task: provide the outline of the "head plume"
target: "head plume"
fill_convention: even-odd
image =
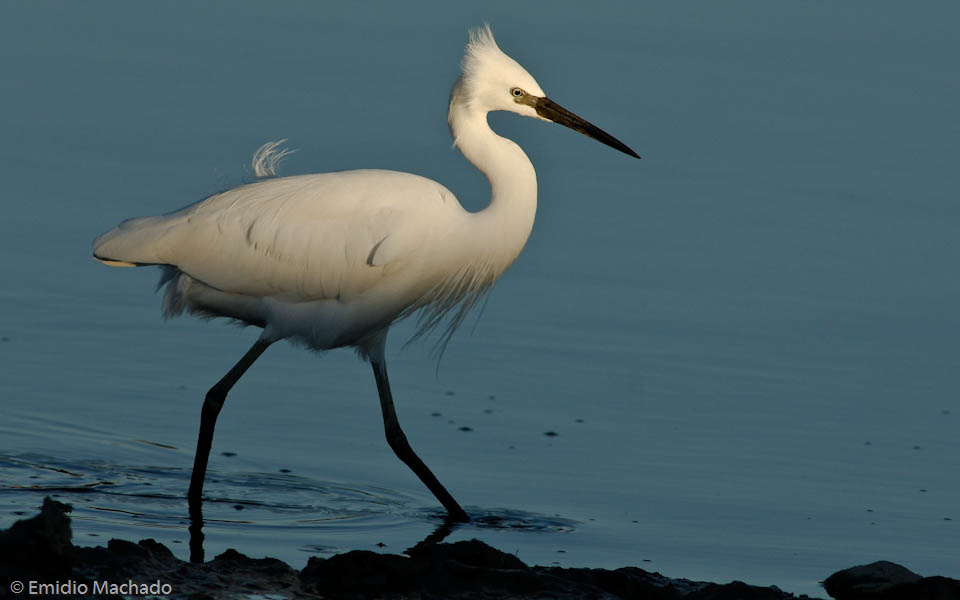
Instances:
[[[462,75],[453,89],[452,100],[465,103],[474,108],[481,107],[487,110],[513,110],[514,106],[508,93],[511,88],[518,87],[535,96],[544,96],[545,94],[532,76],[518,63],[499,48],[488,23],[469,32],[469,38],[461,64]]]

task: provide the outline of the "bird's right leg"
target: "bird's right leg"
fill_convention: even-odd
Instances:
[[[201,412],[201,420],[194,465],[187,499],[192,503],[200,502],[216,420],[223,406],[228,392],[246,371],[273,342],[260,338],[234,366],[230,371],[207,392]]]

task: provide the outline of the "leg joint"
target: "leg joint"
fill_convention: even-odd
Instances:
[[[410,450],[410,445],[402,429],[398,425],[386,428],[386,436],[388,443],[394,451],[399,453],[402,450]]]
[[[227,393],[219,385],[215,385],[206,394],[203,405],[203,413],[206,413],[212,410],[214,415],[218,414],[222,408],[226,398]]]

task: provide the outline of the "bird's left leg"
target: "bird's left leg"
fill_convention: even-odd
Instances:
[[[456,501],[412,449],[398,421],[387,376],[385,361],[372,359],[371,363],[376,378],[381,404],[387,441],[396,454],[420,479],[430,490],[447,510],[451,521],[469,522],[469,517]]]
[[[194,465],[188,494],[188,498],[191,504],[200,502],[213,435],[217,417],[225,401],[227,394],[233,386],[262,353],[271,345],[272,341],[260,338],[234,366],[230,371],[207,392],[202,409],[200,428]]]

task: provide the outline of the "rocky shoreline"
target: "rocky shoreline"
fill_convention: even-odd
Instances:
[[[476,540],[447,543],[424,542],[399,555],[356,550],[324,559],[313,557],[301,572],[274,558],[252,559],[231,549],[204,564],[178,560],[168,548],[153,540],[130,541],[111,540],[106,547],[84,548],[71,544],[70,506],[46,498],[40,514],[18,522],[0,534],[0,597],[16,598],[34,595],[81,597],[119,597],[219,598],[260,597],[304,599],[337,598],[431,599],[436,598],[481,600],[550,598],[554,599],[751,600],[778,600],[798,597],[774,587],[758,587],[739,582],[720,584],[668,578],[633,566],[614,570],[528,566],[515,557]],[[881,562],[837,572],[824,582],[826,593],[838,600],[945,600],[960,599],[960,581],[943,577],[921,577],[894,563]]]

